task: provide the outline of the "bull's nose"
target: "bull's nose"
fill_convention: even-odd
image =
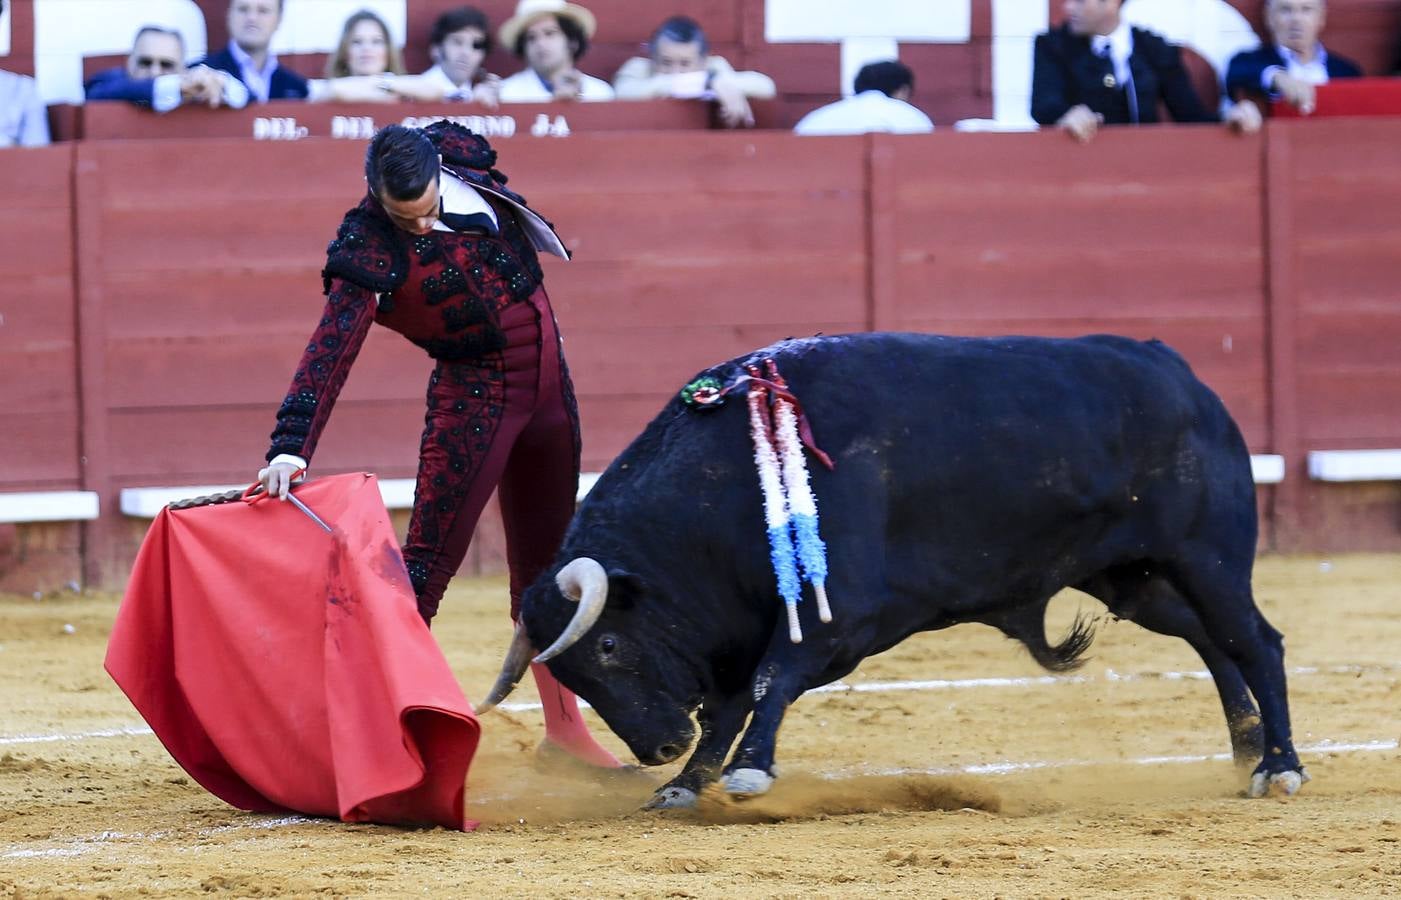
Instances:
[[[657,757],[664,763],[670,762],[678,758],[684,752],[684,748],[677,744],[668,743],[662,746],[656,752]]]

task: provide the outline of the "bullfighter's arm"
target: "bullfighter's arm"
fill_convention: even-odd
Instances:
[[[287,394],[277,413],[277,422],[266,459],[271,460],[282,454],[290,454],[309,462],[324,426],[374,319],[376,304],[375,292],[341,278],[329,278],[324,312],[295,371]]]

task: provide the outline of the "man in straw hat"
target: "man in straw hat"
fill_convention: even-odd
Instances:
[[[503,24],[498,33],[501,47],[510,48],[528,67],[501,82],[500,99],[501,103],[614,100],[613,88],[605,81],[580,72],[575,65],[586,52],[596,29],[596,17],[582,6],[560,0],[519,0],[514,15]]]

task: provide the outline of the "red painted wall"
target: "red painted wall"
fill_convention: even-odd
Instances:
[[[1282,549],[1401,548],[1401,485],[1317,485],[1305,478],[1308,449],[1401,447],[1398,277],[1401,273],[1401,178],[1394,165],[1401,120],[1273,122],[1263,137],[1240,139],[1206,126],[1115,131],[1082,148],[1057,133],[803,139],[780,133],[607,134],[503,141],[501,164],[530,201],[558,223],[577,260],[546,265],[582,404],[586,470],[600,470],[697,369],[788,335],[881,328],[969,334],[1118,332],[1168,340],[1225,397],[1254,451],[1286,454],[1286,484],[1263,492],[1274,545]],[[0,191],[9,201],[0,216],[0,398],[0,490],[78,488],[99,491],[105,517],[85,528],[84,558],[90,580],[120,583],[142,530],[117,512],[121,487],[251,481],[293,365],[321,307],[319,268],[339,217],[362,190],[357,142],[316,140],[286,143],[204,139],[82,142],[75,146],[5,153]],[[318,472],[369,468],[388,478],[412,476],[428,361],[396,336],[376,332],[357,364],[316,458]],[[36,569],[14,533],[0,536],[0,585],[51,584],[68,570]],[[23,545],[57,552],[72,570],[76,544],[59,535]],[[472,565],[489,570],[499,563],[499,539],[490,535]]]

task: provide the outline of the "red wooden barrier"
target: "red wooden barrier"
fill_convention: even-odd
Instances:
[[[577,260],[546,264],[582,403],[586,469],[601,469],[696,369],[787,335],[883,328],[974,334],[1113,331],[1168,340],[1224,395],[1255,451],[1284,453],[1290,466],[1284,485],[1264,495],[1280,548],[1401,547],[1397,485],[1347,486],[1309,484],[1304,459],[1309,449],[1401,446],[1395,254],[1401,231],[1401,182],[1393,163],[1401,120],[1272,123],[1265,138],[1239,139],[1210,128],[1118,130],[1083,148],[1057,134],[802,139],[782,134],[604,134],[502,144],[502,166],[533,204],[558,223]],[[100,492],[105,517],[88,527],[87,572],[95,583],[121,582],[141,528],[116,512],[122,486],[236,482],[252,478],[293,365],[321,307],[319,268],[338,219],[363,191],[358,141],[316,141],[176,140],[79,143],[75,148],[6,152],[0,187],[10,201],[1,216],[0,490],[79,488]],[[319,472],[369,468],[388,478],[412,476],[428,361],[395,335],[376,333],[358,362],[315,461]],[[0,541],[0,580],[22,588],[33,571],[15,563],[14,534]],[[74,542],[50,535],[45,546],[74,556]],[[492,565],[494,535],[476,564]]]

